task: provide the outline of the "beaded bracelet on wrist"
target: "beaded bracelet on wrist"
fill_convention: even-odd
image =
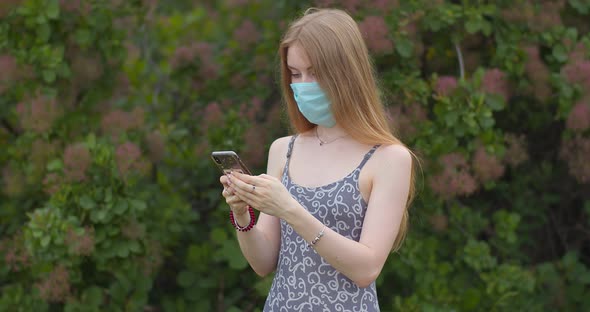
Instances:
[[[256,219],[255,218],[254,209],[250,206],[248,204],[247,208],[250,216],[250,221],[248,225],[243,227],[238,224],[237,223],[235,219],[234,214],[232,210],[230,210],[230,220],[235,229],[242,232],[246,232],[250,230],[254,227]]]

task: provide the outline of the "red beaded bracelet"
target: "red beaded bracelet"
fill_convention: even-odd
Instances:
[[[254,209],[250,206],[248,204],[247,208],[250,216],[250,221],[248,225],[244,227],[242,227],[238,225],[234,217],[233,211],[231,209],[230,212],[230,219],[231,223],[237,231],[245,232],[250,230],[254,227],[256,219],[255,218]]]

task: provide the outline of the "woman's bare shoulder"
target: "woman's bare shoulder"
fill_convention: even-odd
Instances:
[[[380,172],[389,170],[383,170],[383,168],[389,168],[392,170],[398,170],[404,168],[411,168],[413,160],[413,154],[408,148],[401,144],[388,144],[380,147],[375,154],[376,162],[378,164],[379,170]]]
[[[270,147],[268,156],[267,173],[276,177],[282,175],[282,170],[286,160],[286,155],[288,150],[288,146],[290,141],[293,136],[286,136],[274,140]]]
[[[274,154],[280,155],[281,154],[286,154],[288,147],[288,145],[293,136],[286,136],[275,139],[271,145],[269,151],[269,159]],[[283,152],[284,150],[284,153],[280,153]]]

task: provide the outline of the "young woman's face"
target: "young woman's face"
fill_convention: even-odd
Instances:
[[[287,55],[287,65],[291,73],[291,83],[308,82],[312,82],[316,81],[315,75],[307,56],[304,50],[298,45],[293,45],[288,48]]]

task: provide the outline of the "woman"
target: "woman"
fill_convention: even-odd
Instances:
[[[379,311],[375,282],[390,252],[401,244],[407,227],[407,207],[413,187],[412,154],[390,131],[378,93],[367,49],[355,21],[342,10],[307,10],[303,17],[291,24],[280,45],[282,89],[295,135],[278,139],[270,146],[267,174],[256,176],[234,173],[219,178],[225,189],[222,193],[231,209],[231,222],[238,229],[237,236],[243,254],[256,273],[263,276],[277,270],[263,311]],[[258,223],[252,208],[260,211]]]

